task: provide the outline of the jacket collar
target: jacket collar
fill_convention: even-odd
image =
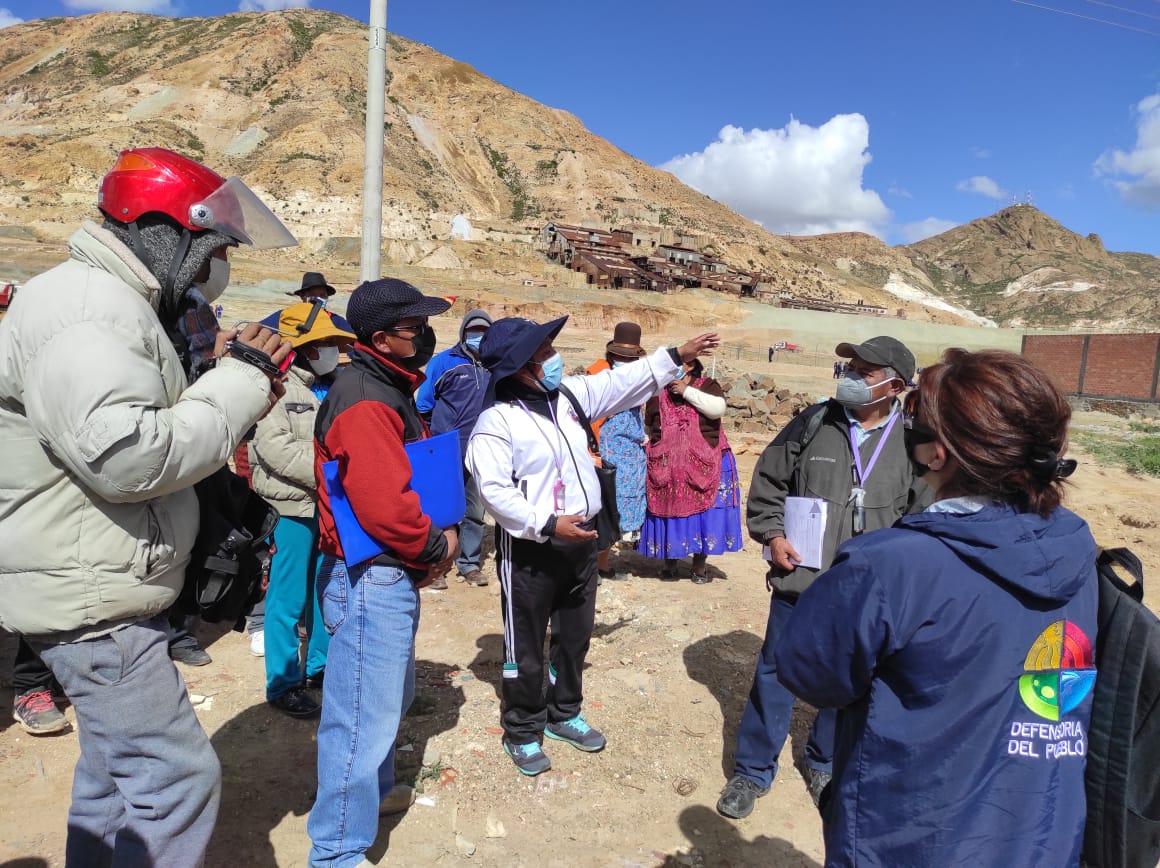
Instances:
[[[86,220],[69,239],[68,246],[71,258],[113,275],[132,288],[157,311],[159,305],[160,285],[157,279],[133,253],[112,233],[93,222]]]
[[[373,376],[385,380],[410,395],[427,379],[422,371],[408,371],[390,357],[359,341],[355,343],[354,347],[350,354],[353,366],[365,370]]]

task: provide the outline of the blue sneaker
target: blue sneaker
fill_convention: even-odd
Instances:
[[[594,752],[602,750],[606,745],[606,739],[600,731],[590,726],[582,716],[578,715],[570,719],[557,723],[549,723],[545,730],[545,735],[550,738],[566,742],[580,750],[588,752]]]
[[[536,776],[550,769],[551,765],[550,759],[544,754],[539,743],[513,744],[505,737],[502,741],[504,750],[513,760],[518,770],[523,774],[529,776]]]

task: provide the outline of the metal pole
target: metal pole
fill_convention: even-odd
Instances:
[[[368,36],[368,69],[367,82],[363,200],[360,275],[361,281],[376,280],[381,276],[382,200],[387,38],[387,0],[371,0]]]

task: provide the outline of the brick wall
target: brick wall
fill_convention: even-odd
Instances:
[[[1068,395],[1118,397],[1148,401],[1157,401],[1157,373],[1160,368],[1160,334],[1093,334],[1089,335],[1029,336],[1023,338],[1023,355],[1051,375],[1063,391]]]

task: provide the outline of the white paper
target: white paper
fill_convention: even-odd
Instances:
[[[823,499],[795,497],[786,497],[784,511],[784,527],[786,539],[800,555],[799,565],[817,569],[822,568],[823,547],[826,527],[827,503]]]

